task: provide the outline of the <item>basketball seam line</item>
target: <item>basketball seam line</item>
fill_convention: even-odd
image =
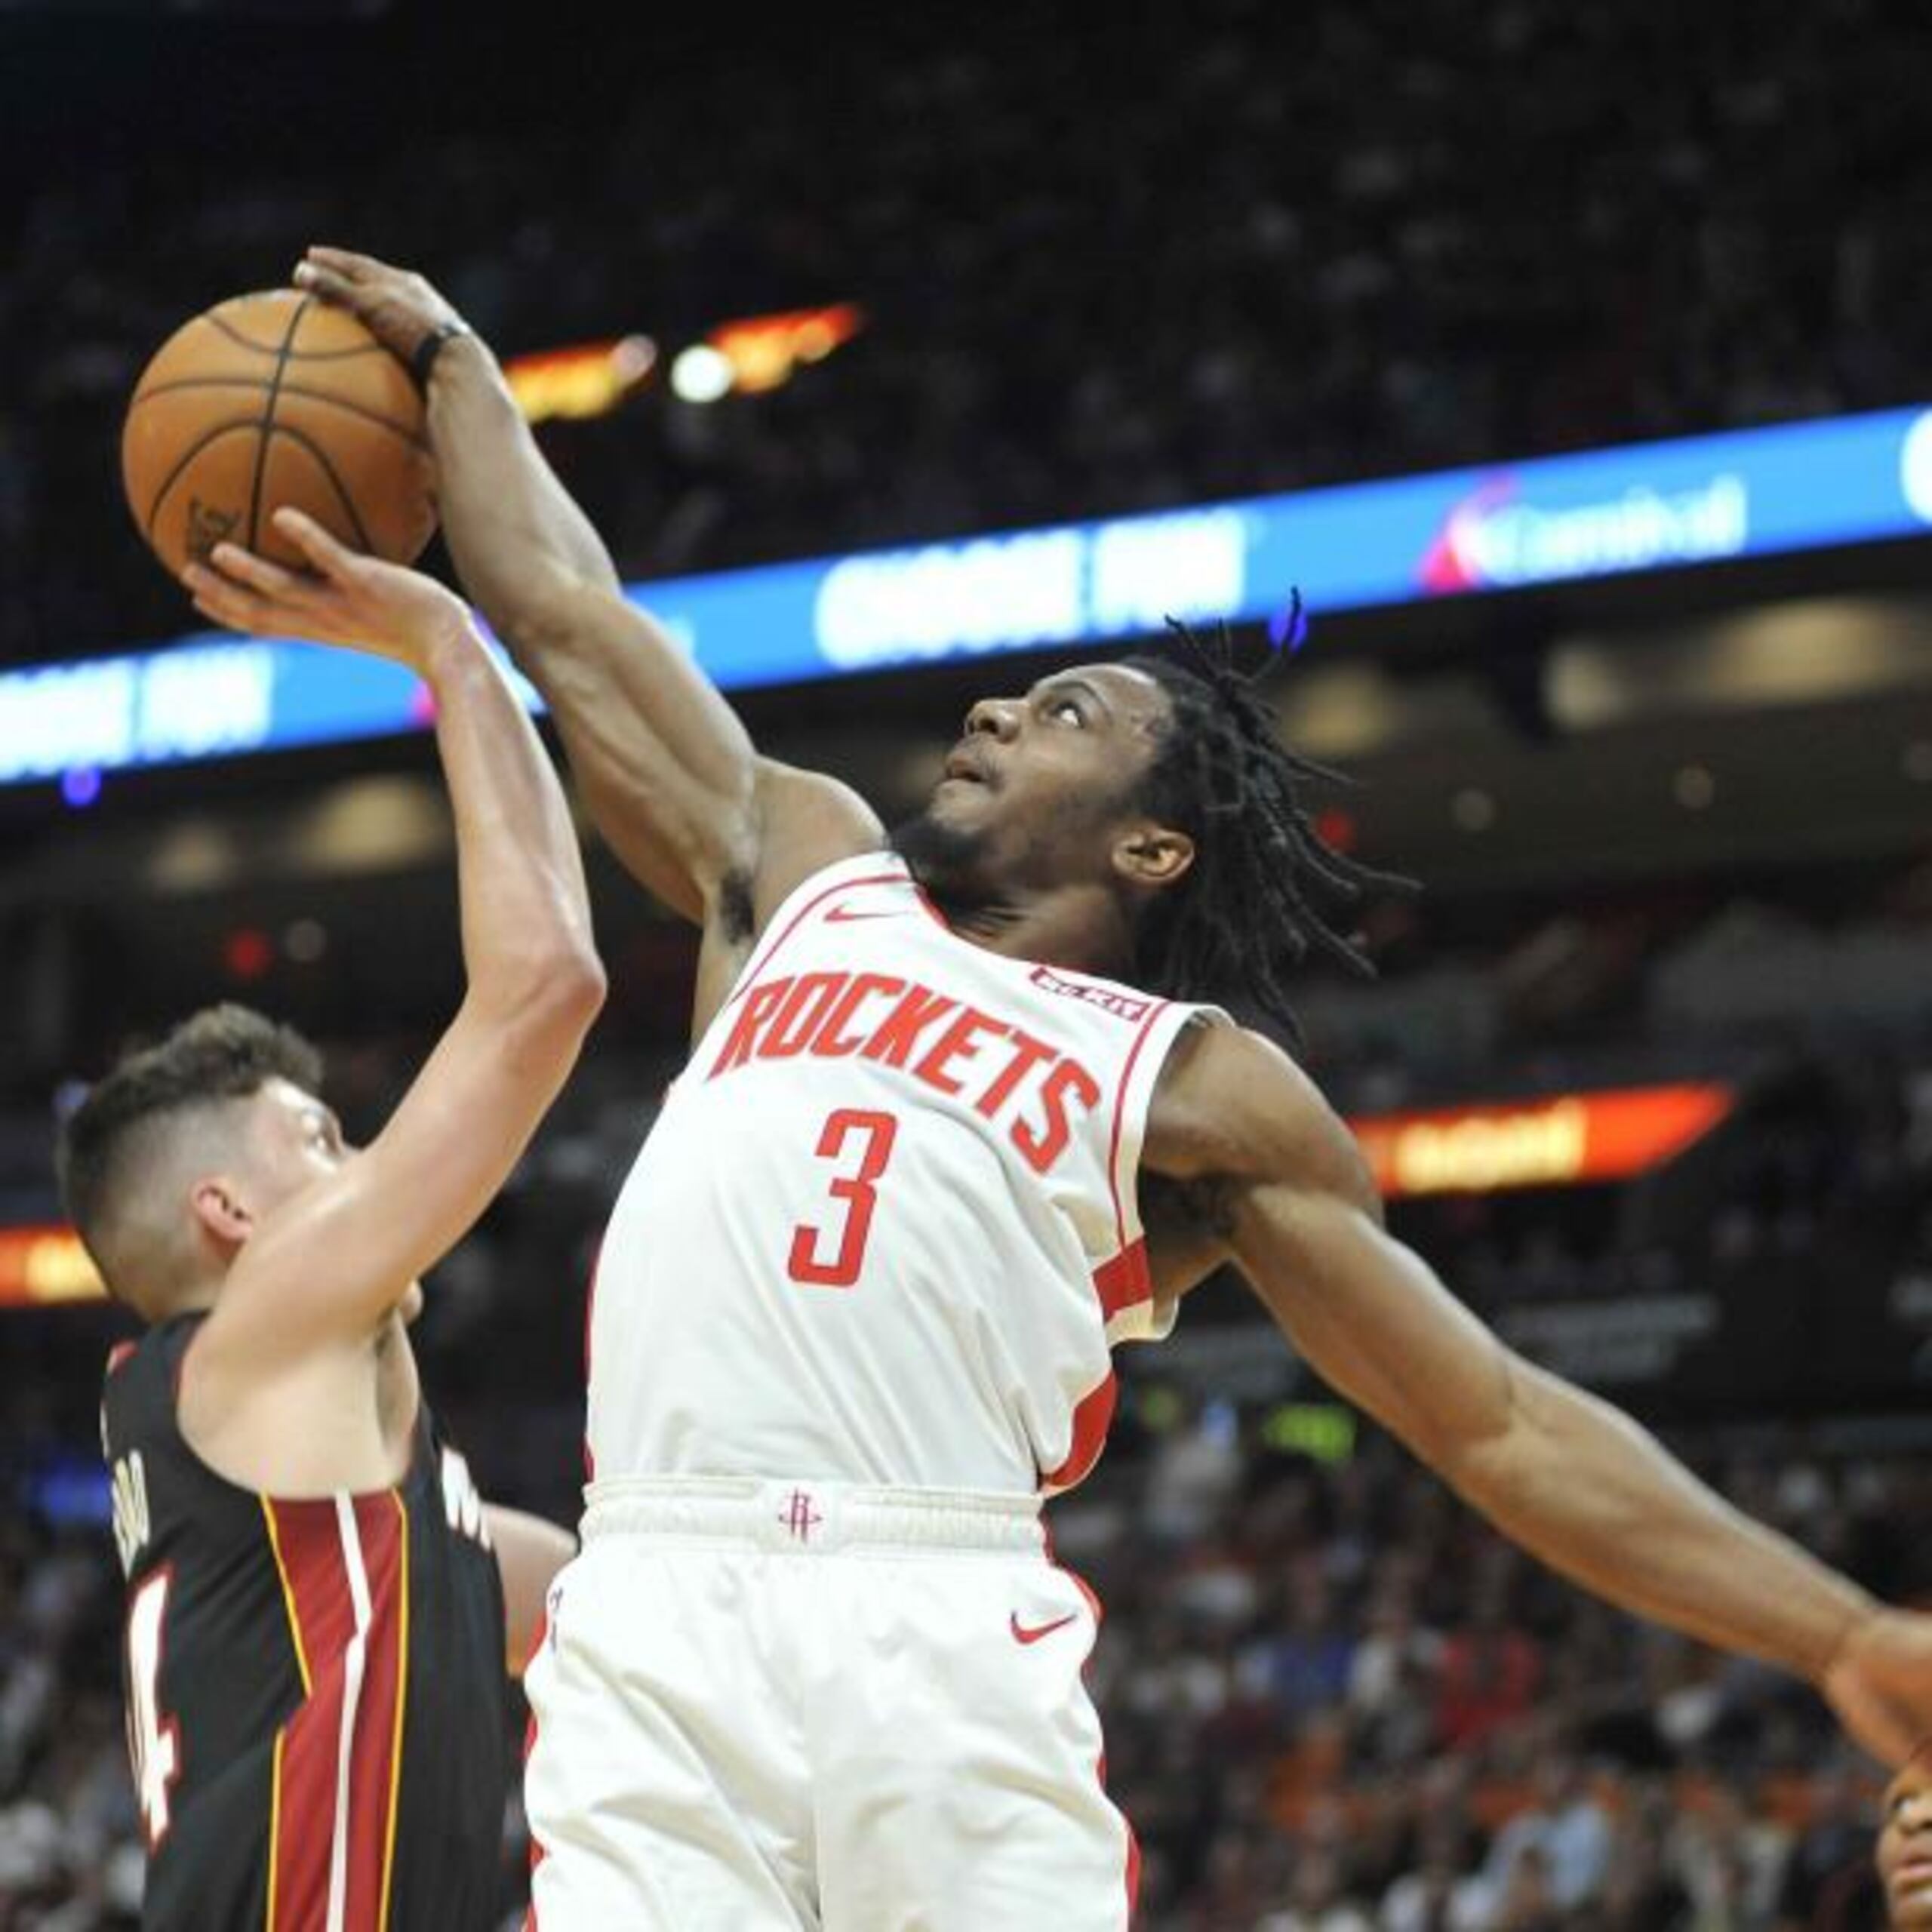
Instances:
[[[286,424],[275,426],[268,434],[281,434],[307,451],[325,473],[352,525],[358,548],[366,552],[374,549],[352,497],[325,448],[305,431]],[[264,445],[269,438],[265,434]]]
[[[373,341],[343,349],[323,350],[292,350],[292,359],[300,361],[323,361],[348,359],[375,353],[389,353],[380,342]],[[274,355],[282,352],[272,346],[248,337],[209,311],[196,318],[212,327],[236,345],[263,355]],[[312,302],[313,297],[302,297],[305,306]]]
[[[249,506],[247,547],[253,551],[259,547],[259,516],[268,455],[275,429],[275,406],[294,339],[312,299],[305,297],[298,304],[290,321],[273,371],[263,410],[263,430],[257,445]]]
[[[331,393],[306,388],[297,383],[285,382],[281,387],[283,394],[329,405],[383,428],[426,454],[429,448],[427,440],[398,422],[364,405]],[[257,377],[238,376],[186,377],[146,388],[134,398],[131,408],[137,408],[155,397],[199,388],[237,388],[260,390],[263,386]]]

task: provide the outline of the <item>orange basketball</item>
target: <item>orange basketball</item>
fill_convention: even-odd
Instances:
[[[223,540],[233,540],[276,561],[300,566],[304,560],[273,529],[271,512],[283,505],[300,508],[352,548],[404,564],[417,558],[435,531],[436,518],[423,402],[407,371],[352,315],[295,291],[273,291],[228,300],[190,320],[165,343],[144,371],[128,406],[122,447],[124,486],[138,528],[172,575]]]

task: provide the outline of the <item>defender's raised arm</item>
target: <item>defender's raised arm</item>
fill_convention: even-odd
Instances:
[[[543,457],[491,353],[424,278],[344,250],[312,248],[295,272],[299,285],[351,309],[425,380],[444,529],[463,586],[552,708],[570,761],[599,829],[635,877],[719,942],[713,950],[733,959],[795,883],[825,863],[881,843],[878,822],[856,795],[823,775],[793,771],[758,756],[740,721],[683,648],[649,615],[624,598],[608,551]]]
[[[1297,1351],[1331,1384],[1382,1423],[1501,1530],[1553,1567],[1609,1601],[1709,1642],[1770,1660],[1813,1683],[1865,1746],[1896,1764],[1932,1730],[1932,1620],[1886,1609],[1784,1537],[1729,1506],[1623,1414],[1512,1352],[1452,1297],[1425,1261],[1384,1230],[1375,1192],[1349,1133],[1288,1057],[1253,1033],[1218,1026],[1202,1030],[1164,1086],[1149,1123],[1147,1161],[1183,1186]]]

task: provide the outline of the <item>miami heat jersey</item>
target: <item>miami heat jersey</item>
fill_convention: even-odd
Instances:
[[[112,1481],[115,1540],[128,1584],[123,1668],[128,1739],[149,1857],[143,1927],[162,1932],[481,1932],[498,1916],[502,1807],[509,1775],[501,1586],[475,1487],[422,1407],[408,1472],[393,1489],[291,1500],[261,1495],[229,1482],[200,1460],[180,1431],[175,1403],[180,1361],[201,1317],[164,1323],[110,1359],[101,1428]]]
[[[770,922],[741,977],[675,1084],[617,1204],[599,1259],[592,1314],[588,1445],[593,1477],[801,1476],[899,1487],[1057,1491],[1079,1481],[1098,1457],[1115,1402],[1109,1344],[1165,1334],[1173,1315],[1155,1304],[1135,1186],[1147,1109],[1167,1053],[1196,1009],[1096,978],[995,954],[952,934],[896,855],[878,852],[837,863],[801,884]]]

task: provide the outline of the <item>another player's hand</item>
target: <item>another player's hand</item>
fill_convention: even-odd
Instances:
[[[461,319],[451,304],[420,274],[391,266],[372,257],[333,247],[311,246],[293,272],[296,286],[351,311],[394,354],[408,365],[427,336],[445,325],[461,326]]]
[[[1854,1738],[1889,1767],[1901,1767],[1932,1740],[1932,1616],[1882,1608],[1864,1617],[1848,1632],[1818,1684]]]
[[[285,506],[273,514],[278,532],[300,549],[311,568],[308,573],[290,570],[232,543],[216,545],[208,565],[189,565],[183,577],[198,611],[220,623],[257,635],[297,637],[367,651],[426,672],[435,652],[471,629],[466,607],[446,587],[419,572],[350,551],[301,512]]]

